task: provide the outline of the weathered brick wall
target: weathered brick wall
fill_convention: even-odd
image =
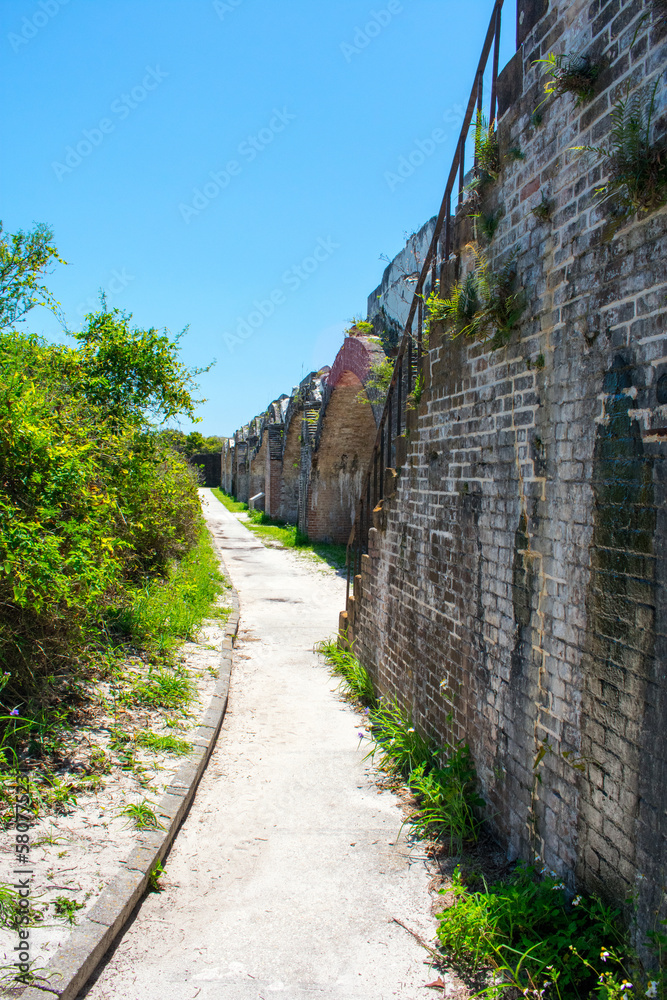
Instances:
[[[263,427],[261,430],[261,437],[252,453],[250,463],[249,488],[249,498],[261,493],[265,493],[265,481],[267,464],[268,442],[268,437],[267,428]]]
[[[311,539],[347,544],[353,521],[356,503],[375,440],[377,429],[372,409],[366,398],[362,383],[352,370],[339,371],[337,382],[329,398],[322,420],[317,449],[312,456],[308,496],[306,530]]]
[[[222,452],[222,474],[221,485],[223,490],[228,493],[233,493],[234,489],[234,444],[233,439],[225,439]]]
[[[493,353],[481,345],[432,335],[424,391],[394,496],[385,503],[385,528],[373,529],[355,598],[352,627],[358,653],[385,691],[395,691],[423,725],[446,739],[466,738],[472,747],[491,821],[511,856],[538,854],[570,883],[620,899],[637,890],[642,919],[661,905],[665,873],[667,760],[665,650],[667,624],[665,592],[667,397],[667,340],[665,324],[667,210],[624,224],[608,242],[596,189],[602,181],[599,160],[569,147],[606,142],[611,108],[629,85],[647,98],[658,77],[656,121],[664,129],[666,42],[641,2],[577,0],[550,4],[547,13],[529,33],[513,65],[515,94],[498,127],[504,150],[519,147],[526,159],[506,161],[490,202],[505,211],[491,248],[491,258],[516,247],[520,283],[526,290],[529,305],[508,347]],[[595,99],[578,107],[570,94],[543,104],[540,128],[529,117],[542,98],[543,70],[533,62],[551,52],[584,53],[607,60]],[[541,220],[531,213],[543,196],[553,202],[552,219]]]
[[[301,440],[300,442],[301,422],[300,414],[296,411],[286,428],[283,449],[281,472],[281,495],[280,518],[287,523],[297,524],[298,514]]]

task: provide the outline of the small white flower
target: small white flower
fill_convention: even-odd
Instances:
[[[657,981],[650,981],[645,995],[650,998],[654,998],[657,997],[657,985],[658,985]]]
[[[414,728],[410,728],[406,731],[409,733],[414,733],[415,731],[415,729]]]
[[[601,960],[605,963],[610,956],[610,953],[606,950],[602,950],[600,956]]]
[[[577,906],[581,903],[582,899],[582,895],[578,895],[573,898],[572,902],[572,906]]]

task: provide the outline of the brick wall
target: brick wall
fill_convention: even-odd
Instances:
[[[505,212],[489,251],[492,260],[516,249],[519,280],[529,299],[519,331],[502,351],[432,333],[425,387],[394,496],[385,501],[384,527],[373,529],[349,616],[357,651],[384,691],[396,692],[422,725],[445,739],[468,739],[474,755],[491,823],[511,856],[538,854],[571,884],[621,900],[636,890],[644,927],[662,902],[666,856],[667,734],[662,720],[666,709],[665,491],[667,434],[666,209],[625,223],[610,240],[596,192],[602,177],[597,157],[571,151],[573,145],[603,144],[610,130],[610,109],[629,86],[647,97],[658,78],[656,126],[664,129],[666,38],[640,1],[550,3],[519,49],[499,130],[502,149],[519,148],[526,158],[505,164],[486,207]],[[571,94],[542,105],[543,124],[536,128],[529,117],[543,98],[543,69],[533,62],[551,52],[585,53],[605,62],[594,100],[577,107]],[[554,204],[551,220],[540,220],[531,212],[544,197]]]
[[[339,372],[337,381],[323,415],[317,448],[312,457],[308,498],[306,529],[308,536],[314,540],[347,543],[353,521],[356,503],[375,440],[377,429],[372,409],[365,397],[362,383],[354,373],[348,370]]]

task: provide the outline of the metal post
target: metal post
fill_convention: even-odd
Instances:
[[[496,16],[492,72],[491,98],[490,105],[490,128],[494,125],[496,118],[497,86],[501,21],[501,3],[496,3],[495,18]]]

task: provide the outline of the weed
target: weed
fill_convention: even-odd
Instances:
[[[158,861],[149,872],[148,879],[147,888],[149,892],[158,893],[164,891],[164,886],[161,885],[159,881],[165,870],[160,861]]]
[[[87,766],[89,773],[94,774],[110,774],[112,767],[112,763],[107,754],[102,748],[95,748],[90,755]]]
[[[551,220],[554,207],[554,203],[546,197],[545,193],[543,192],[541,197],[541,201],[536,207],[531,210],[533,215],[541,222],[546,222]]]
[[[510,256],[498,272],[493,272],[485,252],[473,243],[466,248],[472,260],[472,268],[463,279],[455,283],[448,298],[442,300],[435,289],[427,300],[428,322],[443,322],[453,339],[461,335],[477,340],[488,341],[492,350],[496,350],[507,343],[518,324],[525,307],[526,298],[522,289],[516,290],[516,262],[514,256]]]
[[[144,799],[142,802],[129,804],[125,806],[119,811],[119,815],[126,816],[129,820],[133,822],[136,829],[163,829],[163,825],[159,821],[157,815],[148,801]]]
[[[542,868],[542,879],[531,865],[519,864],[508,880],[472,892],[465,882],[459,866],[455,870],[450,890],[455,898],[455,904],[439,914],[438,938],[443,949],[472,971],[485,964],[495,966],[493,982],[482,994],[497,997],[515,987],[527,997],[578,1000],[595,996],[609,1000],[632,996],[630,977],[642,983],[640,995],[664,998],[666,985],[662,972],[646,972],[628,945],[619,912],[594,897],[577,896],[570,900],[563,884],[554,873]]]
[[[421,400],[424,387],[424,377],[421,372],[417,377],[415,384],[412,390],[409,394],[406,401],[406,406],[408,410],[417,408]]]
[[[652,143],[651,138],[652,121],[655,108],[657,80],[647,104],[638,92],[617,102],[611,113],[612,127],[609,134],[609,145],[602,147],[585,146],[572,148],[577,150],[593,152],[604,158],[604,166],[609,178],[606,184],[597,191],[604,199],[608,199],[612,216],[616,218],[611,225],[609,236],[613,234],[624,219],[635,213],[647,213],[655,210],[667,202],[667,140],[664,135]]]
[[[135,741],[137,745],[157,753],[166,753],[174,755],[186,755],[192,752],[192,744],[184,740],[168,735],[158,735],[148,731],[142,731],[136,734]]]
[[[396,698],[383,701],[369,713],[372,746],[367,756],[375,760],[375,755],[379,754],[378,768],[407,779],[413,771],[424,765],[428,770],[436,765],[439,749],[433,740],[422,735],[414,726],[411,718],[401,707]]]
[[[391,358],[371,363],[367,380],[357,396],[357,401],[364,403],[382,403],[387,395],[393,374],[394,368],[394,362]]]
[[[601,70],[601,66],[592,62],[588,56],[573,56],[565,54],[556,55],[550,52],[546,58],[535,60],[535,64],[544,63],[551,78],[545,85],[544,90],[547,97],[558,97],[570,92],[576,95],[576,106],[592,99],[595,93],[595,84]]]
[[[488,213],[480,212],[471,215],[482,236],[487,244],[493,240],[499,224],[503,216],[503,212],[501,208],[497,211]]]
[[[409,818],[409,822],[415,834],[420,838],[433,837],[443,840],[448,840],[450,853],[460,853],[465,842],[476,841],[482,824],[480,812],[485,803],[476,792],[476,773],[469,748],[460,742],[456,747],[449,747],[444,764],[429,771],[424,763],[412,771],[407,783],[419,801],[419,811]]]
[[[339,648],[335,640],[326,640],[316,644],[315,651],[321,653],[329,664],[333,675],[341,678],[341,685],[344,689],[347,696],[368,707],[376,706],[376,697],[373,682],[368,672],[351,653]]]
[[[476,163],[476,177],[471,186],[479,191],[483,190],[487,185],[498,179],[501,169],[500,151],[494,122],[489,123],[483,114],[478,111],[474,126],[474,143]]]
[[[76,921],[76,912],[84,907],[85,904],[76,902],[75,900],[62,896],[57,896],[53,902],[56,916],[61,917],[67,921],[72,926]]]
[[[541,112],[536,108],[530,116],[530,122],[533,128],[537,129],[542,125],[543,121],[543,116]]]
[[[505,155],[507,159],[511,162],[522,161],[526,159],[526,155],[519,147],[515,146],[510,148]]]
[[[153,708],[184,709],[193,699],[193,689],[191,681],[185,674],[169,672],[165,670],[158,670],[150,673],[146,679],[135,683],[131,689],[123,695],[121,700]]]
[[[166,655],[184,640],[194,639],[204,619],[225,613],[224,609],[215,609],[215,603],[224,587],[224,583],[210,537],[206,531],[202,530],[194,547],[179,563],[171,566],[166,579],[148,581],[143,587],[134,592],[131,606],[117,619],[122,628],[146,649],[158,655]]]

